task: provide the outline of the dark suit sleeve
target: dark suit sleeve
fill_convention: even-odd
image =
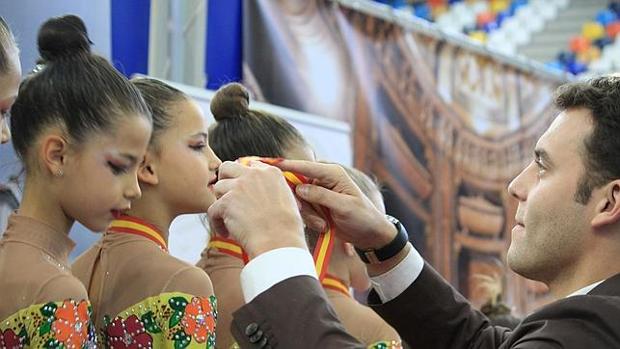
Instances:
[[[365,348],[347,333],[337,318],[334,311],[330,305],[322,288],[316,279],[306,276],[298,276],[282,281],[261,294],[234,313],[231,331],[241,348],[267,348],[267,344],[273,348]]]
[[[452,349],[457,348],[499,348],[506,340],[510,334],[509,329],[491,326],[483,314],[473,309],[469,302],[446,282],[430,265],[426,264],[415,282],[396,298],[384,304],[380,303],[378,296],[373,290],[369,296],[369,303],[376,312],[395,328],[402,338],[414,348]]]

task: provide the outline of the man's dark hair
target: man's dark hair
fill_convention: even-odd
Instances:
[[[579,185],[575,194],[575,200],[583,205],[589,201],[592,191],[610,181],[620,178],[620,76],[614,75],[608,75],[577,82],[569,83],[562,86],[556,91],[555,102],[556,106],[562,110],[574,108],[585,108],[590,111],[593,124],[593,131],[584,141],[584,149],[582,156],[586,171],[579,181]]]

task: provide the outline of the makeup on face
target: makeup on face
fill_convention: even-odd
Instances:
[[[134,155],[118,153],[117,154],[111,153],[106,153],[104,157],[106,164],[111,170],[114,175],[118,175],[126,173],[132,169],[137,163],[137,159]]]
[[[191,148],[195,150],[200,151],[204,150],[208,145],[208,137],[206,133],[202,132],[200,132],[200,133],[192,135],[189,140],[188,142],[190,147]]]

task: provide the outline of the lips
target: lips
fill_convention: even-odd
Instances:
[[[210,186],[210,187],[214,185],[217,181],[218,179],[216,175],[215,177],[208,182],[208,186]]]
[[[126,208],[122,209],[113,209],[110,211],[115,219],[119,219],[119,218],[125,214],[123,213],[129,209],[130,208]]]
[[[515,216],[515,225],[518,225],[524,227],[524,214],[518,210]]]

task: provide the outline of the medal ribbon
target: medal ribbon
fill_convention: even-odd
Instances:
[[[107,230],[108,232],[115,233],[121,233],[137,235],[147,238],[157,244],[164,252],[168,252],[167,244],[158,228],[138,218],[126,215],[123,215],[111,223]]]

